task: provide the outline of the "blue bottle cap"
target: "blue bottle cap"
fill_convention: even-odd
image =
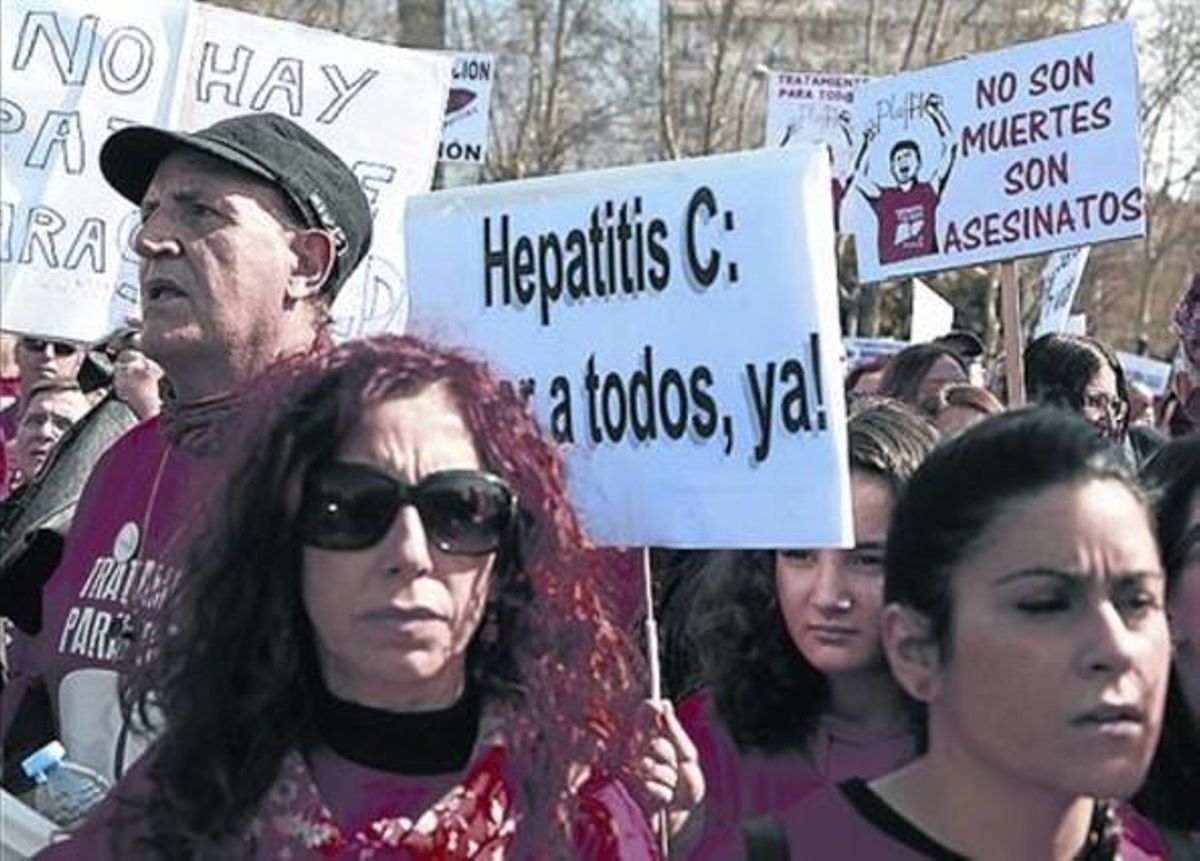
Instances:
[[[24,759],[21,764],[22,768],[26,776],[34,780],[62,762],[66,754],[65,748],[60,741],[54,740],[45,745]]]

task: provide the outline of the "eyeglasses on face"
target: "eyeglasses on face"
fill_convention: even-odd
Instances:
[[[376,545],[388,533],[400,508],[409,504],[416,508],[429,541],[442,552],[464,555],[483,555],[497,550],[516,519],[516,496],[502,478],[479,470],[446,470],[428,474],[416,485],[407,484],[378,469],[365,464],[335,461],[315,467],[305,479],[300,515],[301,539],[309,546],[329,550],[362,550]]]
[[[20,346],[27,351],[37,354],[44,354],[48,347],[52,349],[54,355],[61,358],[73,355],[77,352],[78,348],[73,344],[65,342],[36,338],[22,337],[19,342]]]

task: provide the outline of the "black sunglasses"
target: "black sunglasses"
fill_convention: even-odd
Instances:
[[[35,338],[22,338],[20,341],[21,346],[28,351],[39,354],[44,353],[47,346],[51,347],[56,357],[64,357],[72,355],[76,353],[78,348],[73,344],[65,342],[53,341]]]
[[[301,540],[309,546],[329,550],[359,550],[373,546],[385,537],[402,505],[415,506],[429,541],[442,552],[465,555],[482,555],[496,551],[515,520],[516,496],[504,481],[493,474],[475,470],[447,470],[429,474],[416,485],[405,484],[390,475],[366,464],[333,461],[314,468],[306,478],[300,513]]]

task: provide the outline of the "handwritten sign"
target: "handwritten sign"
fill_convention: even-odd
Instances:
[[[128,203],[110,190],[100,174],[97,152],[111,131],[131,123],[173,124],[173,97],[190,7],[184,0],[143,5],[111,0],[66,3],[39,0],[8,0],[0,29],[0,153],[0,324],[6,330],[76,341],[92,341],[121,323],[137,310],[137,288],[115,290],[136,218]]]
[[[860,279],[870,282],[906,274],[965,266],[1142,235],[1145,231],[1138,111],[1137,65],[1132,25],[1121,22],[1062,35],[864,84],[855,99],[854,118],[868,143],[864,164],[854,175],[850,217],[857,240]]]
[[[1034,332],[1035,338],[1047,333],[1067,331],[1075,298],[1089,254],[1089,248],[1085,247],[1056,252],[1049,257],[1042,274],[1042,291],[1038,322]]]
[[[860,85],[871,79],[865,76],[815,72],[771,72],[768,81],[768,96],[766,118],[766,146],[787,146],[799,143],[825,145],[831,159],[833,176],[831,187],[833,201],[835,231],[840,230],[842,205],[857,155],[861,147],[861,136],[854,133],[851,119],[855,96]]]
[[[547,430],[566,448],[575,501],[598,540],[618,544],[712,547],[843,546],[852,541],[846,454],[828,161],[823,149],[799,146],[509,183],[417,196],[410,203],[406,235],[413,304],[412,332],[475,346],[526,390]]]
[[[111,131],[133,122],[193,130],[236,114],[271,110],[297,122],[337,152],[355,173],[374,210],[374,249],[340,293],[333,310],[335,336],[345,338],[404,327],[407,312],[402,237],[404,198],[431,185],[451,69],[449,59],[217,7],[174,0],[158,4],[17,1],[0,31],[6,69],[0,128],[5,153],[3,205],[0,209],[0,263],[4,272],[3,328],[79,341],[94,340],[138,310],[136,258],[128,244],[138,219],[135,209],[108,187],[98,169],[98,149]]]

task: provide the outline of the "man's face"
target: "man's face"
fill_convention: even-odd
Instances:
[[[18,423],[13,443],[13,453],[14,465],[28,481],[36,476],[49,457],[55,445],[65,432],[89,410],[89,401],[78,389],[65,390],[52,390],[37,392],[30,399],[24,410]]]
[[[893,154],[891,161],[891,168],[893,176],[899,184],[903,184],[915,180],[920,164],[920,158],[915,149],[904,147]]]
[[[74,344],[37,338],[23,337],[18,341],[16,352],[16,361],[19,371],[22,391],[27,392],[36,383],[48,380],[72,380],[76,377],[84,356],[83,351]]]
[[[230,355],[269,350],[281,329],[287,281],[296,267],[292,243],[296,231],[281,193],[253,177],[204,154],[184,150],[171,155],[161,163],[141,202],[142,223],[133,243],[139,257],[144,351],[164,364],[169,374],[173,362],[202,359],[215,353]]]

